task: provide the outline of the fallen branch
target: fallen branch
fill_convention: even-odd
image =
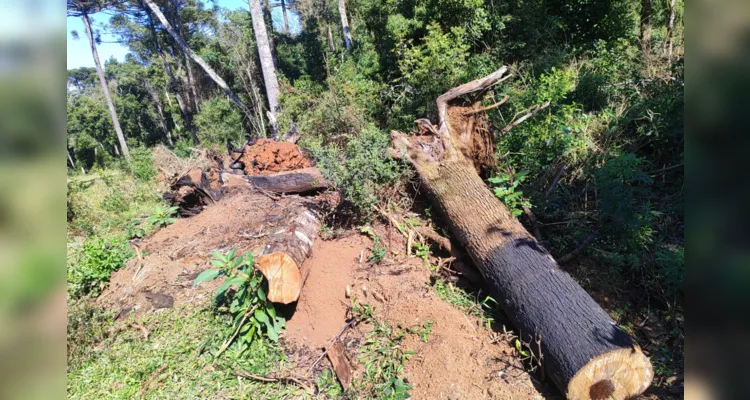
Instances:
[[[294,377],[290,376],[280,377],[269,377],[259,376],[248,373],[244,371],[234,371],[234,375],[240,377],[255,380],[261,382],[266,382],[270,383],[274,382],[289,383],[293,383],[298,385],[310,393],[311,388],[307,385],[299,378]]]
[[[353,318],[348,322],[347,322],[337,335],[336,335],[331,344],[315,361],[307,370],[312,371],[319,362],[324,358],[347,329],[354,325],[358,321],[357,318]]]
[[[448,252],[452,252],[452,248],[450,240],[446,237],[442,236],[433,229],[429,227],[425,226],[415,227],[416,232],[421,235],[430,239],[441,247]]]
[[[570,252],[557,260],[559,264],[565,264],[573,259],[589,245],[596,239],[596,233],[592,233],[588,235],[580,245]]]
[[[471,115],[482,112],[490,110],[498,107],[506,103],[510,98],[511,97],[507,96],[503,98],[503,99],[496,103],[492,105],[473,110],[464,113],[464,115]]]
[[[154,380],[156,378],[160,375],[168,368],[168,364],[163,364],[162,366],[153,372],[152,372],[148,378],[143,384],[140,390],[139,391],[139,397],[143,397],[148,389],[150,387]]]
[[[521,117],[515,120],[509,124],[501,130],[501,135],[506,133],[516,126],[520,124],[534,115],[540,111],[546,108],[550,105],[549,101],[541,105],[537,105],[531,108],[529,112]]]
[[[227,349],[235,339],[239,333],[246,320],[249,315],[255,311],[256,307],[255,306],[247,312],[245,314],[236,329],[233,335],[228,339],[224,343],[214,358],[217,358],[227,350]]]
[[[563,164],[558,172],[553,179],[553,180],[545,194],[545,197],[549,197],[549,196],[556,185],[561,178],[563,174],[566,170],[568,165],[564,164]]]
[[[684,166],[684,163],[680,163],[675,165],[674,165],[664,168],[657,170],[647,172],[647,174],[652,176],[655,175],[670,171],[676,169],[680,168]]]

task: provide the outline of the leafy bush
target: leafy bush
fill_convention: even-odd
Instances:
[[[131,258],[133,254],[128,244],[124,239],[116,237],[108,238],[92,238],[84,242],[78,262],[68,266],[68,277],[69,289],[74,295],[87,294],[98,294],[109,279],[112,273],[122,267],[127,260]]]
[[[501,172],[498,176],[487,179],[494,185],[493,191],[496,197],[500,198],[504,202],[511,212],[513,216],[518,216],[522,214],[524,207],[531,208],[531,203],[523,197],[523,192],[515,189],[524,181],[528,171],[522,171],[512,175],[507,172]]]
[[[371,208],[377,201],[381,186],[393,183],[404,175],[402,167],[387,154],[387,150],[390,146],[390,138],[383,132],[372,126],[368,126],[359,135],[350,139],[342,151],[334,147],[324,148],[320,146],[311,149],[318,160],[318,165],[327,179],[331,180],[335,188],[341,192],[344,201],[351,205],[356,214],[360,216],[367,216],[371,212]]]
[[[244,141],[244,129],[242,123],[242,117],[236,106],[223,96],[221,96],[202,103],[200,112],[196,115],[194,120],[199,140],[205,145],[212,144],[224,145],[227,139],[229,139],[236,143]]]
[[[154,166],[153,155],[152,151],[144,147],[136,147],[131,150],[131,160],[133,175],[139,180],[144,181],[148,181],[155,177],[157,173],[156,169]]]
[[[267,337],[273,341],[278,341],[279,333],[285,328],[285,321],[283,317],[277,315],[274,305],[267,299],[265,291],[262,286],[263,276],[254,267],[254,258],[249,251],[244,257],[236,255],[236,250],[232,249],[225,255],[217,252],[213,252],[214,258],[209,262],[217,268],[204,270],[196,279],[194,285],[215,279],[222,274],[226,277],[222,285],[216,291],[217,302],[225,301],[229,303],[229,311],[234,317],[235,333],[239,333],[240,353],[249,348],[253,340],[257,338]],[[224,352],[235,338],[229,337],[217,352],[217,356]],[[230,294],[229,289],[236,289]]]
[[[188,139],[180,139],[175,142],[173,153],[181,158],[188,158],[193,154],[191,149],[192,145]]]

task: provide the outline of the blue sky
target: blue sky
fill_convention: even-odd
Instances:
[[[83,67],[94,67],[93,57],[90,50],[81,18],[76,18],[68,17],[66,30],[67,40],[67,69]],[[122,62],[129,50],[126,46],[115,43],[105,43],[115,41],[115,37],[110,35],[102,34],[101,38],[103,43],[97,47],[102,64],[109,58],[113,57]],[[217,3],[220,7],[232,10],[242,9],[243,10],[249,10],[249,5],[247,0],[209,0],[208,3]],[[92,21],[95,30],[100,29],[108,23],[111,15],[105,12],[92,15]],[[282,10],[277,7],[272,9],[272,17],[276,28],[279,29],[282,19]],[[294,33],[297,22],[290,13],[289,19],[292,30]],[[79,34],[79,40],[73,39],[70,32],[75,29]],[[269,0],[274,4],[277,0]]]

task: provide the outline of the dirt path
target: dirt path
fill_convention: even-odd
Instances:
[[[391,253],[381,265],[372,265],[365,261],[373,241],[357,232],[348,232],[345,237],[327,241],[317,238],[311,259],[306,260],[311,269],[297,305],[287,310],[291,315],[282,338],[301,368],[319,355],[345,324],[346,311],[352,300],[345,295],[347,286],[360,303],[368,303],[376,308],[376,315],[404,328],[433,322],[429,339],[426,343],[416,335],[408,335],[404,342],[405,349],[416,352],[405,365],[405,378],[413,387],[411,394],[414,399],[530,399],[543,398],[530,376],[517,368],[513,350],[506,342],[493,343],[493,332],[482,326],[478,318],[466,314],[438,297],[435,290],[429,286],[430,273],[420,259]],[[238,255],[248,251],[258,254],[264,245],[263,238],[246,239],[262,229],[262,222],[276,202],[265,196],[244,192],[227,196],[195,217],[179,220],[139,243],[141,254],[113,275],[111,282],[98,301],[116,312],[148,312],[165,307],[206,304],[219,282],[210,282],[194,288],[192,283],[197,274],[208,267],[212,251],[224,252],[236,247]],[[361,372],[356,354],[369,326],[361,325],[345,334],[349,356],[354,362],[355,372]],[[397,240],[391,242],[391,249],[398,249],[406,245]]]

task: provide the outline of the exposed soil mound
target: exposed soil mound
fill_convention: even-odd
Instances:
[[[533,380],[523,369],[509,344],[496,338],[496,334],[480,324],[479,319],[469,316],[437,297],[435,291],[429,287],[430,273],[421,260],[392,254],[382,265],[369,265],[366,260],[373,242],[363,235],[352,234],[346,237],[328,241],[316,240],[313,256],[306,261],[311,263],[311,269],[295,311],[288,323],[284,336],[288,346],[296,350],[292,357],[301,371],[305,371],[323,348],[327,348],[344,325],[347,305],[352,303],[346,296],[346,287],[350,286],[350,293],[360,303],[367,303],[376,307],[377,316],[403,328],[423,325],[429,320],[433,322],[428,342],[424,342],[416,335],[408,335],[403,344],[404,349],[416,352],[405,366],[405,377],[412,386],[412,399],[536,399],[542,397]],[[347,331],[341,338],[356,377],[364,371],[357,361],[357,351],[365,341],[370,325],[364,324]],[[400,236],[393,235],[390,246],[397,252],[407,244]],[[325,359],[317,365],[316,372],[331,366]],[[380,228],[378,233],[382,236],[389,236]]]
[[[262,228],[262,224],[273,203],[270,198],[253,192],[244,191],[239,193],[230,193],[221,201],[206,207],[203,212],[191,218],[181,218],[169,227],[160,230],[137,245],[141,254],[127,263],[125,267],[114,273],[108,287],[99,298],[98,302],[109,307],[115,311],[138,312],[161,308],[165,305],[176,306],[187,304],[199,305],[211,298],[220,281],[206,282],[193,289],[193,282],[199,273],[210,267],[208,260],[212,258],[211,251],[225,252],[234,247],[240,255],[248,251],[259,252],[264,244],[263,238],[248,239],[247,235],[255,233]]]
[[[254,145],[246,147],[244,153],[240,159],[245,165],[245,171],[250,175],[267,174],[310,167],[310,162],[297,145],[289,142],[280,142],[270,139],[259,139]]]

